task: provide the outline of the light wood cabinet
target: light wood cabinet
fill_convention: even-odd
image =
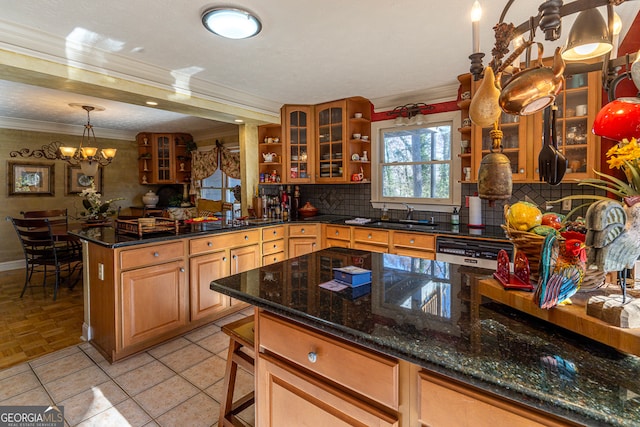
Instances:
[[[324,226],[323,237],[324,244],[323,245],[324,248],[331,247],[343,247],[347,248],[351,247],[351,230],[350,226],[332,225],[328,224]]]
[[[192,320],[197,320],[208,317],[229,307],[230,303],[229,297],[211,290],[209,286],[211,281],[230,275],[230,269],[229,254],[224,250],[218,250],[211,253],[191,257],[189,261],[190,269],[190,314]]]
[[[268,227],[262,228],[262,265],[267,265],[284,260],[286,256],[285,227],[281,225],[282,226]]]
[[[137,134],[136,139],[138,147],[138,160],[139,182],[143,184],[181,184],[190,182],[191,172],[191,155],[189,151],[193,142],[192,135],[184,133],[153,133],[145,132]]]
[[[284,105],[281,110],[281,115],[283,126],[283,134],[286,150],[286,182],[293,184],[313,183],[315,171],[315,142],[314,138],[315,134],[314,119],[314,107],[309,105]]]
[[[434,260],[435,258],[435,235],[433,235],[422,233],[415,233],[394,231],[392,235],[392,239],[390,252],[394,254]]]
[[[538,412],[510,401],[505,400],[474,388],[466,384],[461,384],[434,374],[422,371],[419,375],[420,410],[419,408],[420,421],[423,426],[436,427],[494,427],[498,419],[500,425],[516,427],[551,426],[558,427],[576,426],[554,418],[551,414]]]
[[[314,223],[308,224],[292,224],[288,225],[288,257],[290,258],[310,253],[320,249],[321,235],[321,229],[320,224]]]
[[[259,182],[262,184],[279,184],[285,181],[285,171],[286,173],[285,163],[286,154],[283,147],[282,128],[281,124],[267,124],[258,127],[258,148]]]
[[[187,287],[186,272],[183,260],[131,270],[123,273],[121,279],[122,313],[121,325],[122,347],[125,348],[177,329],[187,324],[188,320],[187,308],[189,303]]]
[[[315,107],[316,117],[316,167],[315,182],[322,183],[367,182],[371,180],[370,147],[371,128],[370,124],[371,102],[363,97],[352,97],[346,99],[320,104]],[[361,173],[364,181],[352,180],[352,175]],[[355,117],[356,112],[363,117]],[[368,138],[366,140],[362,139],[362,135]],[[364,155],[367,151],[366,161]]]
[[[399,426],[397,410],[399,409],[399,365],[397,360],[374,353],[316,332],[260,310],[258,316],[259,345],[257,373],[257,418],[263,426],[299,425],[328,426],[356,425],[379,426]]]
[[[365,227],[355,227],[352,229],[353,243],[352,247],[355,249],[367,250],[371,251],[389,253],[389,236],[390,232],[387,230],[367,228]]]
[[[568,168],[562,182],[571,182],[575,179],[594,177],[593,169],[599,170],[600,154],[599,150],[600,138],[590,132],[593,122],[601,104],[601,71],[586,73],[568,77],[566,85],[556,98],[558,108],[556,129],[558,137],[558,147],[568,160]],[[504,154],[509,158],[512,169],[512,178],[514,182],[540,182],[538,170],[538,156],[543,144],[543,111],[529,116],[518,116],[502,113],[500,120],[500,128],[503,133],[502,145]],[[460,154],[461,164],[461,180],[473,182],[477,180],[478,171],[483,157],[490,153],[492,142],[490,135],[491,127],[481,128],[474,125],[460,127],[461,140],[470,140],[470,149]],[[475,93],[482,81],[473,81],[470,73],[458,77],[461,93],[468,91]],[[461,117],[463,121],[468,118],[469,100],[461,100],[457,103],[461,109]],[[465,167],[470,168],[469,180],[465,175]],[[502,85],[506,83],[508,77],[503,77]]]

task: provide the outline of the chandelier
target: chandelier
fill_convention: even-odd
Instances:
[[[116,148],[105,148],[101,150],[97,147],[97,143],[93,127],[90,122],[90,112],[96,110],[101,112],[105,108],[86,105],[68,104],[73,107],[79,106],[87,112],[87,122],[84,126],[83,134],[78,148],[67,146],[59,146],[59,158],[74,166],[80,166],[82,173],[92,177],[97,174],[99,166],[105,166],[111,163],[116,154]]]

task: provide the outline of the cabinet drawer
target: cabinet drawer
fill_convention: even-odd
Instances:
[[[397,360],[344,343],[264,312],[259,313],[259,339],[261,350],[266,350],[365,396],[397,411],[399,403],[399,365]]]
[[[371,243],[383,245],[388,245],[389,239],[389,232],[385,230],[372,229],[360,228],[354,228],[353,234],[354,238],[354,241],[361,242]]]
[[[290,225],[288,230],[290,237],[303,236],[309,236],[313,237],[315,236],[319,236],[319,224],[294,224]]]
[[[436,426],[454,426],[471,425],[481,427],[492,427],[496,425],[496,420],[500,420],[499,425],[518,427],[552,426],[557,427],[567,427],[575,424],[568,424],[553,418],[552,414],[538,412],[498,398],[464,384],[459,384],[422,371],[419,375],[420,405],[419,413],[421,425]],[[461,419],[460,414],[465,414]],[[468,422],[473,419],[473,423]]]
[[[220,245],[220,247],[233,247],[246,245],[248,244],[259,243],[260,240],[261,230],[257,229],[253,229],[251,230],[244,230],[244,231],[218,235],[216,239],[216,243]]]
[[[393,236],[393,244],[396,246],[404,246],[402,247],[421,249],[431,251],[435,251],[435,236],[419,233],[395,232]]]
[[[330,238],[326,239],[326,246],[327,248],[332,247],[339,247],[348,248],[352,245],[350,245],[350,241],[346,240],[344,240],[328,239]]]
[[[262,251],[263,255],[266,255],[275,253],[279,252],[283,252],[285,248],[285,244],[284,239],[278,239],[280,240],[276,240],[265,242],[262,245]]]
[[[262,265],[267,265],[282,261],[286,258],[284,252],[278,252],[280,253],[276,253],[268,255],[264,255],[263,257],[263,261]]]
[[[350,240],[351,237],[350,228],[351,227],[345,226],[326,225],[326,238],[334,240]]]
[[[284,238],[285,234],[285,231],[284,226],[278,226],[274,227],[270,227],[262,229],[262,239],[263,241],[267,241]]]
[[[148,265],[159,264],[185,256],[184,255],[184,245],[182,241],[170,242],[172,243],[159,244],[136,249],[124,250],[120,252],[120,268],[124,270]]]

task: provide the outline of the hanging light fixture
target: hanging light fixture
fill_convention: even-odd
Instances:
[[[83,134],[78,148],[67,146],[59,146],[59,158],[66,161],[73,166],[80,166],[82,173],[88,176],[96,176],[99,166],[105,166],[111,163],[116,154],[116,148],[107,148],[100,150],[97,146],[95,134],[92,126],[90,122],[90,111],[101,111],[105,108],[95,106],[75,104],[68,104],[73,107],[80,107],[87,112],[87,122],[84,126]]]
[[[411,125],[421,125],[426,122],[426,118],[423,113],[434,109],[434,105],[428,105],[424,103],[416,103],[414,104],[408,104],[396,107],[391,111],[387,112],[387,115],[391,116],[395,116],[394,125],[398,126]]]
[[[237,8],[219,7],[215,7],[205,11],[202,16],[202,23],[208,31],[223,37],[233,39],[243,39],[252,37],[260,32],[262,26],[260,21],[256,16],[245,10]]]
[[[562,54],[563,59],[571,61],[580,60],[584,60],[597,57],[603,55],[612,50],[612,43],[609,36],[609,30],[601,14],[596,8],[585,10],[579,13],[569,33],[565,49]]]

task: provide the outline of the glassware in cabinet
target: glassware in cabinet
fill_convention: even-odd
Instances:
[[[343,165],[345,141],[347,137],[346,132],[346,106],[344,101],[337,101],[317,106],[317,141],[316,182],[327,182],[344,181],[344,174]]]
[[[463,182],[470,182],[474,180],[474,175],[475,169],[473,161],[472,139],[472,130],[471,121],[469,117],[469,108],[471,101],[472,81],[472,75],[468,73],[457,76],[460,83],[457,104],[461,112],[461,127],[458,129],[460,133],[460,152],[459,156],[460,160],[460,180]]]

